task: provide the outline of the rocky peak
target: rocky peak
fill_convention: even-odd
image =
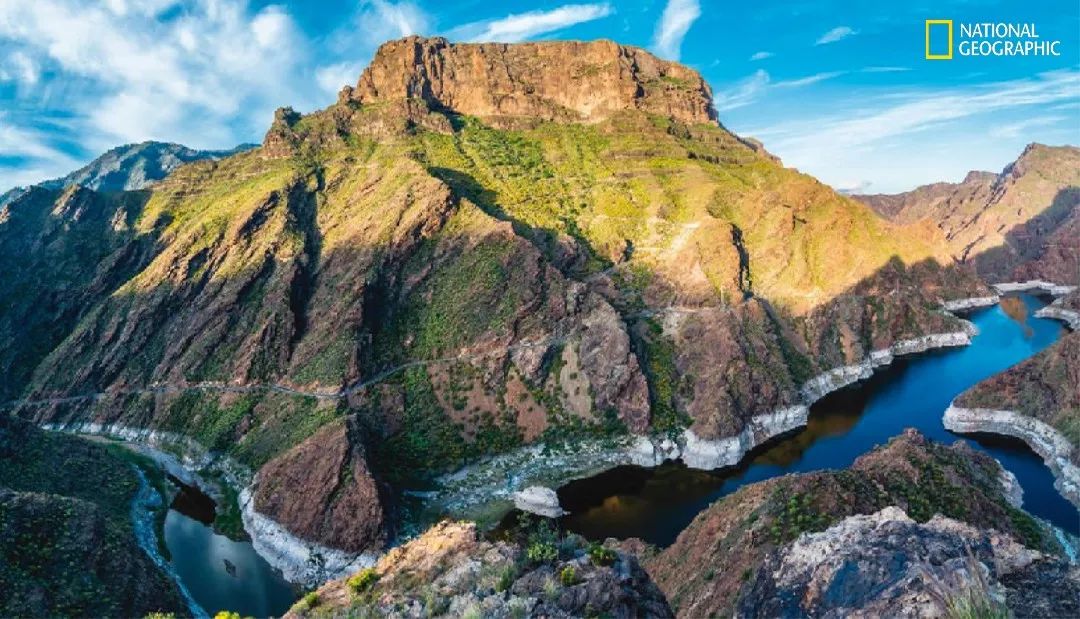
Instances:
[[[489,118],[523,117],[568,121],[600,121],[622,110],[638,110],[668,116],[687,123],[716,123],[710,88],[697,72],[678,64],[661,60],[641,49],[604,40],[592,42],[562,41],[514,44],[492,43],[470,44],[451,43],[445,39],[411,36],[383,44],[355,88],[343,90],[342,97],[362,103],[421,99],[430,108]]]

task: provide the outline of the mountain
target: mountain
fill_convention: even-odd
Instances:
[[[126,191],[144,189],[165,177],[182,164],[207,159],[219,159],[256,147],[252,144],[242,144],[230,150],[195,150],[179,144],[149,141],[115,147],[95,159],[85,166],[62,177],[37,183],[37,187],[60,190],[72,184],[103,192]],[[16,187],[0,195],[0,210],[26,192],[28,188]]]
[[[140,480],[130,462],[115,455],[105,447],[80,438],[48,433],[8,415],[0,415],[0,587],[0,611],[5,616],[92,616],[141,617],[153,612],[188,612],[176,585],[139,546],[132,518],[134,497],[140,492]]]
[[[956,260],[971,263],[984,278],[994,282],[1039,279],[1065,284],[1080,282],[1080,204],[1080,149],[1072,146],[1051,147],[1039,144],[1029,144],[1017,159],[1000,173],[972,172],[960,183],[935,183],[902,194],[855,196],[890,220],[903,223],[930,222],[944,234],[947,247]]]
[[[254,144],[243,144],[228,150],[195,150],[179,144],[150,141],[129,144],[113,148],[83,167],[63,177],[42,182],[40,186],[52,189],[62,189],[70,185],[78,185],[101,192],[126,191],[144,189],[167,176],[179,166],[187,163],[209,159],[219,159],[254,148]]]
[[[858,459],[849,469],[789,475],[745,486],[702,511],[671,546],[645,561],[646,567],[680,617],[726,616],[753,617],[806,616],[950,616],[949,606],[968,595],[997,612],[973,616],[1045,616],[1036,611],[1068,614],[1077,608],[1080,572],[1068,562],[1052,531],[1021,511],[1003,491],[1001,466],[993,459],[960,442],[948,447],[929,441],[912,429]],[[985,582],[971,577],[973,568],[984,574]]]
[[[9,205],[0,221],[0,272],[13,279],[0,306],[0,346],[9,408],[38,423],[112,423],[179,434],[256,472],[253,509],[301,539],[354,553],[379,551],[397,536],[409,514],[400,507],[406,491],[438,487],[440,475],[532,443],[646,437],[714,455],[730,441],[756,443],[773,434],[759,420],[797,418],[811,401],[899,351],[967,338],[965,324],[938,309],[944,300],[990,294],[972,273],[950,265],[932,226],[886,222],[865,206],[782,164],[717,123],[708,86],[695,71],[615,43],[450,44],[446,39],[410,37],[383,45],[356,85],[342,90],[335,105],[307,115],[281,108],[259,149],[185,165],[146,190],[109,193],[86,188],[34,189]]]

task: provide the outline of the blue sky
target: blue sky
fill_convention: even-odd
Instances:
[[[117,144],[148,139],[175,141],[203,149],[260,141],[275,108],[287,104],[306,112],[329,104],[344,83],[353,83],[381,41],[412,33],[447,36],[453,40],[610,39],[643,47],[698,69],[712,85],[721,121],[736,133],[757,137],[787,164],[813,174],[841,190],[892,192],[939,180],[959,180],[968,169],[1000,170],[1030,142],[1080,144],[1080,3],[1075,0],[999,1],[950,0],[890,2],[715,2],[691,0],[585,2],[328,0],[321,2],[276,2],[233,0],[3,0],[0,4],[0,189],[61,175]],[[1034,23],[1042,40],[1061,39],[1061,57],[924,59],[924,19]]]

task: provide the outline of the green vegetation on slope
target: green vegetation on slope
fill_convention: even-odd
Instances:
[[[131,518],[132,501],[140,484],[129,459],[111,452],[107,447],[74,437],[43,432],[25,423],[6,416],[0,419],[0,588],[0,613],[9,616],[138,616],[154,610],[183,610],[183,604],[174,585],[137,546]]]

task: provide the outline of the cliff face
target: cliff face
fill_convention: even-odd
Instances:
[[[887,218],[901,223],[930,222],[942,231],[950,252],[956,260],[972,263],[983,277],[993,282],[1038,279],[1076,285],[1080,266],[1080,245],[1076,241],[1080,233],[1080,149],[1070,146],[1052,147],[1031,143],[1017,159],[999,174],[972,172],[959,184],[941,183],[925,186],[903,194],[856,196]]]
[[[1005,615],[1028,616],[1072,615],[1080,611],[1080,570],[1063,560],[1030,550],[1009,537],[938,515],[922,525],[897,508],[890,506],[876,513],[849,517],[824,531],[799,538],[782,552],[770,553],[741,598],[736,613],[740,617],[765,617],[814,615],[915,617],[938,616],[962,607],[970,608],[979,616]]]
[[[637,110],[669,117],[688,123],[716,123],[711,91],[699,74],[681,65],[659,59],[638,48],[622,46],[610,41],[570,42],[453,44],[442,38],[411,37],[383,44],[349,97],[360,104],[419,99],[432,108],[484,118],[510,118],[599,121],[626,110]]]
[[[963,565],[968,536],[985,548],[988,540],[1002,533],[1010,539],[1008,555],[1033,557],[1060,552],[1051,534],[1010,503],[1002,491],[1000,466],[992,459],[960,443],[950,448],[930,442],[911,429],[885,446],[858,459],[849,470],[791,475],[747,486],[703,510],[671,546],[646,561],[646,567],[680,616],[766,616],[860,612],[889,615],[908,612],[904,598],[927,600],[927,587],[908,578],[921,561]],[[938,527],[955,528],[932,520],[937,514],[963,522],[962,533],[946,545],[934,541]],[[889,546],[898,538],[874,539],[892,526],[906,530],[905,550]],[[827,551],[806,550],[807,546],[827,546],[850,529],[858,530],[848,547],[842,543]],[[887,508],[887,513],[866,518]],[[901,555],[904,561],[889,561]]]
[[[989,294],[972,274],[946,265],[924,228],[885,223],[865,207],[790,169],[713,123],[707,90],[695,72],[607,42],[456,46],[439,39],[407,39],[384,45],[358,84],[327,109],[304,116],[280,109],[261,149],[184,166],[148,190],[109,195],[84,189],[21,198],[0,221],[0,258],[27,293],[0,307],[0,360],[20,371],[6,376],[11,409],[37,422],[95,421],[180,432],[257,470],[274,493],[256,493],[256,504],[311,541],[358,550],[379,550],[388,538],[393,496],[458,467],[530,442],[629,433],[692,431],[709,440],[739,434],[758,415],[803,403],[802,384],[820,372],[861,362],[899,340],[964,329],[959,321],[938,311],[941,300]],[[365,522],[339,522],[354,506],[371,518]],[[364,432],[339,434],[345,418],[355,418]],[[311,436],[327,437],[332,447],[321,453]],[[25,338],[27,320],[46,337]],[[64,260],[79,261],[78,270],[56,271]]]
[[[392,503],[385,501],[387,492],[373,477],[366,459],[366,449],[357,420],[351,419],[347,422],[337,422],[327,425],[301,444],[268,463],[260,472],[254,498],[257,511],[273,519],[302,539],[317,540],[334,540],[335,546],[347,552],[356,553],[382,545],[392,532],[393,521],[384,510]]]

